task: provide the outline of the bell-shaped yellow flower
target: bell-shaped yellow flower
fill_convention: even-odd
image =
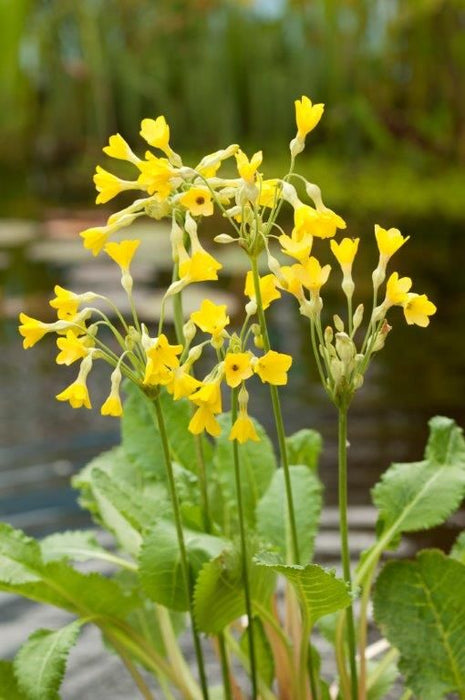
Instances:
[[[67,332],[65,336],[57,338],[57,346],[60,351],[56,358],[56,363],[60,365],[63,364],[68,366],[78,360],[87,356],[91,347],[93,347],[94,343],[92,339],[87,336],[78,336],[76,332],[70,329]]]
[[[301,280],[304,287],[305,287],[310,291],[312,295],[317,295],[322,287],[327,281],[330,273],[331,267],[330,265],[321,266],[318,260],[314,257],[310,257],[302,267],[302,276]]]
[[[68,320],[76,315],[78,311],[80,303],[85,299],[95,298],[96,295],[92,293],[85,295],[79,295],[71,291],[65,289],[58,285],[54,287],[55,298],[49,301],[49,305],[53,308],[57,310],[57,315],[59,319]]]
[[[211,334],[214,338],[218,338],[223,332],[226,326],[230,321],[229,317],[226,313],[227,305],[217,305],[207,299],[204,299],[199,310],[191,313],[190,318],[203,332]]]
[[[260,191],[258,201],[259,206],[271,208],[276,204],[279,198],[280,186],[280,180],[276,179],[269,179],[261,181],[260,186]]]
[[[26,349],[32,347],[48,333],[56,329],[51,327],[52,324],[47,324],[31,317],[22,312],[19,315],[20,324],[19,329],[20,334],[24,337],[23,346]]]
[[[100,409],[101,415],[106,415],[114,417],[119,417],[123,414],[123,410],[122,403],[120,398],[119,393],[112,391]]]
[[[214,207],[211,194],[208,189],[199,187],[192,187],[185,193],[181,197],[179,201],[181,205],[188,209],[193,216],[208,216],[212,215],[214,211]]]
[[[324,104],[321,103],[313,105],[310,99],[306,96],[302,96],[301,100],[295,100],[295,113],[297,129],[297,137],[303,140],[307,135],[311,131],[317,126],[322,116],[324,109]]]
[[[206,382],[193,394],[189,398],[194,404],[200,407],[206,405],[211,413],[220,413],[222,410],[222,401],[220,385],[220,381],[218,379]]]
[[[96,199],[96,204],[102,204],[108,202],[121,192],[125,190],[137,189],[137,183],[135,182],[123,180],[114,175],[97,164],[93,180],[99,194]]]
[[[137,239],[131,240],[124,240],[118,243],[116,242],[111,242],[106,244],[104,249],[107,254],[118,264],[122,271],[126,271],[128,270],[134,255],[141,242],[141,241]]]
[[[84,243],[84,248],[91,251],[94,256],[98,255],[104,248],[108,240],[111,231],[105,226],[101,227],[92,227],[81,232],[80,235],[83,239]]]
[[[283,234],[279,236],[279,240],[282,250],[285,254],[302,262],[306,261],[310,255],[313,243],[313,237],[310,233],[305,233],[297,239],[293,237]]]
[[[264,355],[256,360],[253,367],[255,373],[259,376],[262,381],[275,385],[286,385],[288,380],[287,373],[293,361],[291,356],[271,350]]]
[[[159,158],[147,151],[146,156],[146,160],[142,160],[138,162],[137,166],[140,172],[137,182],[141,189],[146,189],[149,195],[157,194],[161,200],[165,200],[171,192],[172,188],[171,180],[175,174],[169,162],[166,158]]]
[[[343,272],[350,271],[357,252],[360,239],[343,238],[339,243],[334,240],[330,240],[330,246],[332,251],[340,265]]]
[[[194,377],[189,374],[185,366],[173,368],[170,381],[166,386],[169,393],[173,395],[173,399],[177,400],[191,396],[198,388],[202,386],[202,383]]]
[[[406,298],[402,305],[406,321],[410,325],[415,324],[421,327],[427,327],[430,322],[429,316],[433,315],[437,309],[435,305],[429,300],[425,294],[420,295],[413,293],[408,293]]]
[[[214,414],[207,405],[201,404],[194,414],[188,426],[189,431],[194,434],[199,434],[205,431],[215,438],[221,434],[221,427],[214,415]]]
[[[121,160],[130,162],[137,164],[140,160],[133,152],[123,137],[118,133],[109,137],[109,145],[102,149],[104,153],[110,157]]]
[[[259,151],[254,154],[250,160],[243,151],[239,149],[235,154],[238,172],[240,176],[246,183],[250,184],[254,183],[256,173],[258,168],[261,164],[263,159],[263,155],[262,151]]]
[[[293,238],[300,240],[306,234],[321,238],[332,238],[336,233],[336,229],[346,229],[346,223],[341,217],[331,210],[326,208],[320,211],[308,205],[300,205],[294,209],[294,228],[292,234]]]
[[[149,145],[159,149],[166,153],[170,151],[169,147],[170,131],[169,127],[164,116],[160,115],[156,120],[148,118],[142,120],[140,134]]]
[[[257,433],[254,425],[246,410],[241,409],[238,416],[231,429],[229,436],[229,440],[236,440],[241,444],[242,444],[250,440],[257,441],[261,441]]]
[[[301,264],[295,264],[291,266],[281,266],[280,271],[281,281],[278,282],[279,286],[296,297],[300,302],[304,296],[303,289],[302,280],[304,268]]]
[[[399,278],[398,272],[393,272],[389,278],[386,287],[386,295],[384,304],[386,308],[395,305],[403,305],[408,299],[408,293],[412,285],[412,280],[407,277]]]
[[[218,280],[218,270],[223,267],[214,257],[205,251],[197,251],[189,258],[179,263],[179,277],[185,284],[196,282]]]
[[[392,228],[387,230],[375,224],[375,235],[380,255],[384,258],[386,263],[392,255],[405,243],[409,240],[409,236],[404,237],[397,228]]]
[[[90,409],[91,405],[88,390],[85,382],[78,379],[70,385],[63,391],[56,396],[57,400],[62,401],[68,401],[72,408],[79,408],[84,407]]]
[[[260,293],[263,309],[265,309],[269,307],[272,301],[278,299],[282,296],[277,288],[277,281],[275,276],[271,274],[260,277],[259,283]],[[244,293],[247,296],[252,300],[256,300],[254,281],[252,270],[247,271]]]
[[[244,381],[250,377],[253,373],[252,363],[251,365],[252,356],[250,352],[228,352],[225,357],[224,362],[224,369],[226,382],[230,387],[235,388],[239,386]]]

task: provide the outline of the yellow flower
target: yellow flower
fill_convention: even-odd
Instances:
[[[262,163],[263,157],[262,151],[256,152],[249,161],[245,153],[239,149],[235,155],[238,172],[241,178],[249,184],[253,184],[255,179],[255,175],[259,166]]]
[[[229,440],[233,440],[235,439],[241,444],[242,444],[250,440],[256,441],[260,441],[259,437],[252,421],[248,415],[246,410],[240,410],[239,414],[231,429],[229,436]]]
[[[212,413],[220,413],[222,410],[222,400],[219,380],[215,380],[204,383],[194,394],[192,394],[189,398],[194,404],[200,407],[205,406]]]
[[[165,118],[162,114],[154,120],[147,118],[142,120],[140,134],[150,146],[160,149],[166,153],[170,152],[169,144],[170,134],[170,130]]]
[[[143,385],[158,386],[158,385],[167,386],[172,380],[173,370],[165,365],[159,364],[155,361],[149,358],[147,362],[143,380]]]
[[[351,270],[354,259],[358,249],[359,242],[359,238],[353,239],[345,238],[339,243],[333,240],[330,241],[330,246],[332,251],[340,265],[343,272]]]
[[[130,181],[123,180],[105,170],[102,166],[97,165],[93,180],[99,194],[96,199],[96,203],[99,204],[106,203],[124,190],[137,189],[137,183]]]
[[[191,257],[179,263],[179,278],[186,284],[197,282],[217,280],[218,276],[217,271],[223,267],[215,258],[205,251],[200,251],[194,253]]]
[[[280,185],[280,181],[277,179],[271,179],[267,180],[263,180],[260,185],[260,192],[258,202],[259,206],[262,206],[272,208],[279,198]]]
[[[103,148],[103,152],[110,157],[130,162],[137,164],[140,160],[133,152],[127,143],[121,135],[118,133],[109,137],[109,145]]]
[[[58,285],[56,285],[54,289],[55,295],[56,295],[54,299],[50,300],[49,304],[52,308],[56,309],[58,318],[63,320],[67,320],[76,315],[81,301],[81,295],[76,294],[71,291],[65,289]]]
[[[404,316],[409,325],[415,324],[422,327],[427,327],[430,322],[429,316],[433,315],[437,309],[435,305],[429,300],[425,294],[420,295],[413,293],[408,293],[406,299],[403,303]]]
[[[327,281],[330,273],[331,267],[330,265],[321,266],[318,260],[314,257],[310,257],[306,263],[302,267],[302,284],[314,295],[318,294],[321,288]]]
[[[305,139],[306,135],[316,127],[322,116],[324,109],[324,104],[317,104],[313,105],[310,99],[306,96],[302,96],[301,100],[295,100],[295,110],[297,129],[298,129],[297,134],[298,138]]]
[[[280,276],[285,279],[285,284],[279,283],[282,288],[294,295],[300,301],[303,297],[302,280],[304,269],[301,264],[295,264],[291,266],[282,266],[280,269]]]
[[[184,366],[173,369],[170,381],[166,386],[169,393],[173,395],[174,400],[176,400],[187,397],[194,393],[202,384],[201,382],[189,374]]]
[[[83,239],[84,243],[84,248],[91,251],[94,256],[98,255],[104,247],[108,240],[111,231],[105,226],[101,227],[92,227],[81,232],[80,235]]]
[[[303,262],[309,257],[313,243],[313,236],[308,233],[304,233],[299,239],[283,234],[279,237],[279,241],[282,247],[282,251],[287,255]]]
[[[281,295],[276,286],[277,285],[277,281],[274,275],[268,274],[260,278],[259,285],[263,309],[268,308],[273,300],[275,300],[281,297]],[[253,273],[249,270],[247,273],[244,294],[252,300],[256,300]]]
[[[157,370],[163,366],[165,366],[172,369],[179,366],[179,360],[177,356],[182,352],[183,346],[181,345],[170,345],[167,338],[164,334],[160,334],[146,349],[147,358],[151,361],[151,368]]]
[[[134,255],[141,242],[140,240],[136,239],[132,240],[124,240],[119,243],[113,242],[107,243],[104,249],[107,254],[118,264],[122,271],[126,271],[128,270]]]
[[[106,415],[116,417],[122,416],[123,409],[119,393],[115,393],[112,391],[100,409],[101,415]]]
[[[91,405],[88,390],[85,382],[78,379],[66,388],[66,389],[56,396],[59,401],[69,401],[72,408],[77,408],[84,407],[90,409]]]
[[[389,278],[386,287],[386,296],[384,304],[386,308],[395,305],[402,305],[408,301],[408,293],[412,285],[412,280],[407,277],[399,278],[398,272],[393,272]]]
[[[202,404],[195,412],[188,426],[189,431],[194,434],[200,434],[205,430],[212,436],[217,437],[221,432],[221,428],[213,413],[208,406]]]
[[[193,187],[182,195],[179,202],[190,211],[193,216],[209,216],[213,214],[214,208],[210,191],[208,189],[199,187]]]
[[[171,180],[175,173],[170,165],[169,161],[165,158],[159,158],[147,151],[145,161],[139,161],[137,165],[140,172],[137,182],[142,189],[146,189],[149,195],[157,194],[161,200],[165,200],[169,195],[172,189]]]
[[[56,356],[56,364],[64,364],[68,366],[78,360],[87,356],[91,347],[93,347],[94,343],[91,338],[84,336],[78,336],[74,330],[68,330],[66,336],[57,338],[57,347],[61,352]]]
[[[332,238],[336,233],[336,229],[346,229],[346,223],[341,217],[331,210],[326,208],[320,211],[308,205],[299,205],[294,211],[294,228],[292,234],[294,239],[299,240],[306,234],[321,238]]]
[[[230,387],[234,388],[250,377],[253,373],[251,361],[252,357],[250,352],[237,352],[239,353],[228,352],[225,357],[224,363],[224,367],[226,382]]]
[[[289,355],[270,350],[254,363],[254,370],[263,382],[267,382],[274,385],[284,385],[288,382],[287,373],[292,363],[292,357]]]
[[[190,315],[191,320],[204,332],[210,334],[215,338],[219,337],[230,320],[226,313],[226,305],[217,305],[207,299],[202,301],[201,308]]]
[[[398,229],[392,228],[387,230],[375,224],[375,234],[380,255],[384,258],[386,263],[389,259],[409,238],[402,235]]]
[[[55,329],[50,326],[53,324],[47,324],[33,318],[22,312],[19,315],[20,324],[19,329],[20,334],[24,337],[23,346],[26,349],[32,347],[49,332]]]

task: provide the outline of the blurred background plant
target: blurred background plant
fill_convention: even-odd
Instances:
[[[0,142],[3,171],[8,174],[2,196],[6,206],[14,193],[81,201],[91,200],[89,175],[109,134],[121,131],[129,141],[135,141],[141,118],[164,113],[172,126],[173,141],[180,150],[205,151],[232,141],[251,146],[266,144],[266,155],[287,158],[287,140],[294,133],[292,101],[303,93],[329,106],[319,134],[317,154],[311,168],[323,176],[333,204],[349,208],[354,194],[346,179],[356,180],[368,209],[381,209],[389,187],[390,211],[405,208],[405,189],[413,190],[411,203],[416,215],[438,210],[462,218],[457,167],[465,162],[465,8],[463,0],[158,0],[4,0],[0,4],[2,93],[0,115]],[[441,186],[415,188],[412,169]]]

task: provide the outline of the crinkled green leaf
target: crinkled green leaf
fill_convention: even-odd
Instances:
[[[460,562],[450,559],[438,550],[427,550],[419,553],[415,561],[399,561],[386,563],[377,580],[374,595],[374,615],[384,635],[400,652],[399,670],[404,675],[407,686],[422,700],[437,700],[454,691],[465,697],[465,567]]]
[[[250,441],[239,446],[240,469],[242,484],[242,495],[245,517],[249,526],[255,526],[255,510],[258,502],[268,488],[277,466],[272,444],[262,427],[254,420],[255,429],[260,438],[260,442]],[[229,537],[237,532],[238,517],[232,442],[228,438],[231,427],[231,416],[229,412],[218,417],[222,430],[221,435],[216,439],[214,454],[214,472],[218,487],[218,491],[212,501],[212,507],[216,520],[222,524],[224,531]]]
[[[453,512],[458,508],[465,494],[465,442],[461,431],[451,419],[436,417],[430,421],[431,432],[427,447],[425,460],[421,462],[402,464],[393,464],[387,471],[373,490],[373,500],[379,511],[378,536],[386,540],[387,544],[403,532],[416,531],[439,525]]]
[[[242,559],[238,548],[227,548],[218,556],[204,564],[197,578],[194,596],[194,610],[197,623],[200,630],[207,633],[216,634],[222,631],[227,625],[246,613],[246,606],[244,592]],[[274,573],[249,561],[249,570],[252,600],[266,606],[269,598],[274,588],[275,577]]]
[[[14,660],[14,667],[19,686],[27,696],[29,700],[59,700],[58,690],[63,678],[70,649],[76,642],[80,629],[80,621],[75,621],[61,629],[55,631],[43,629],[38,630],[31,635],[25,644],[21,647]]]
[[[316,564],[309,564],[305,566],[280,564],[273,561],[273,556],[261,555],[254,558],[257,565],[271,568],[275,572],[284,576],[294,587],[301,604],[304,608],[311,627],[321,617],[345,608],[352,602],[345,582],[341,579],[336,578],[334,572],[326,570]]]
[[[258,673],[262,680],[269,686],[273,683],[275,670],[274,665],[274,659],[271,647],[262,624],[259,618],[255,617],[253,621],[253,637],[257,668]],[[241,635],[240,642],[240,648],[244,651],[248,659],[249,653],[249,635],[247,630]]]
[[[154,601],[171,609],[179,611],[186,611],[188,607],[182,564],[176,529],[173,523],[162,520],[155,524],[145,537],[141,548],[139,560],[139,570],[143,587],[148,596]],[[183,533],[190,571],[191,585],[193,586],[198,573],[204,562],[218,555],[225,548],[225,541],[217,537],[199,532],[195,532],[184,528]]]
[[[322,447],[322,437],[317,431],[309,429],[303,429],[286,438],[286,444],[289,464],[294,465],[305,465],[313,471],[317,471],[319,457]]]
[[[460,534],[455,543],[450,553],[450,557],[460,562],[465,565],[465,531]]]
[[[40,580],[40,572],[42,565],[41,553],[39,545],[36,540],[26,536],[22,531],[15,529],[7,523],[0,523],[0,582],[7,584],[19,584],[36,581]]]
[[[27,696],[19,688],[16,677],[14,673],[13,662],[2,660],[0,660],[0,700],[28,700]]]
[[[105,554],[106,550],[97,542],[94,531],[69,531],[52,534],[40,541],[40,548],[43,560],[46,563],[58,560],[85,561],[93,558],[99,554]]]
[[[295,518],[298,536],[300,562],[308,562],[312,557],[315,537],[317,532],[322,503],[322,485],[316,474],[304,465],[290,466],[290,472]],[[274,474],[270,485],[258,503],[256,512],[257,530],[263,539],[275,547],[283,560],[286,560],[291,550],[289,518],[284,475],[283,469],[279,469]]]

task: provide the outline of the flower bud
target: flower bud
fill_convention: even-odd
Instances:
[[[344,333],[344,323],[340,317],[337,314],[333,316],[333,319],[334,325],[337,331],[341,333]]]
[[[296,157],[298,155],[304,150],[305,146],[305,140],[300,138],[297,136],[293,139],[292,139],[289,145],[290,150],[291,154],[292,157]]]
[[[228,234],[226,234],[222,233],[214,237],[214,241],[217,243],[223,244],[227,244],[232,243],[236,241],[237,240]]]
[[[356,349],[353,342],[346,333],[340,332],[336,334],[336,338],[335,342],[336,350],[341,360],[346,366],[353,361],[356,353]]]
[[[257,303],[255,299],[251,299],[245,306],[245,311],[247,316],[251,316],[257,313]]]
[[[317,209],[321,209],[324,208],[322,199],[321,190],[316,184],[310,183],[306,183],[306,192],[309,197],[313,200]]]
[[[184,325],[183,328],[183,333],[185,340],[185,341],[188,346],[192,341],[196,334],[196,327],[192,320],[189,319]]]
[[[334,335],[333,330],[329,325],[325,329],[324,333],[324,337],[326,345],[330,345],[332,343]]]
[[[353,316],[353,328],[354,332],[358,329],[363,319],[364,308],[363,304],[359,304],[356,309]]]

